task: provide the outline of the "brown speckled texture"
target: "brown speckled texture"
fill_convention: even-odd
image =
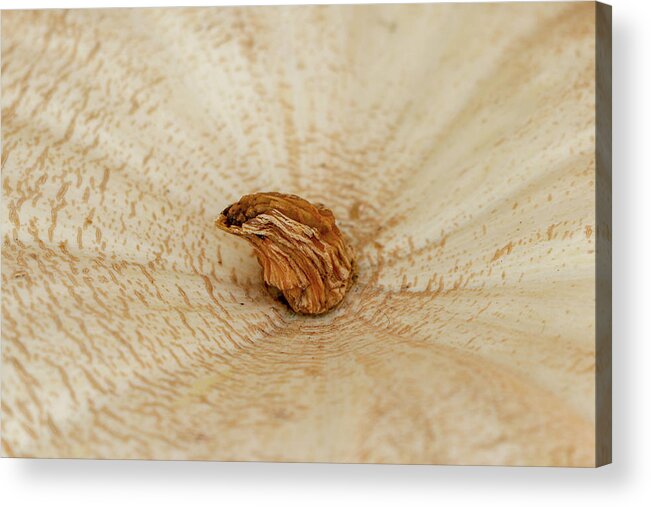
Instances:
[[[595,460],[595,214],[595,8],[593,3],[515,4],[2,12],[2,453],[15,456],[594,466]],[[267,296],[259,281],[259,267],[248,245],[215,229],[214,216],[242,195],[266,189],[293,193],[330,207],[358,255],[359,280],[336,310],[317,319],[298,316]]]

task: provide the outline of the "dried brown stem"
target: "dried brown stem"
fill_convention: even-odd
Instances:
[[[270,192],[246,195],[236,203],[226,208],[215,221],[216,226],[229,233],[243,237],[252,244],[263,271],[264,282],[272,292],[279,291],[294,312],[305,314],[319,314],[327,312],[341,302],[352,283],[355,269],[353,250],[348,246],[336,224],[333,213],[321,204],[313,204],[295,195]]]

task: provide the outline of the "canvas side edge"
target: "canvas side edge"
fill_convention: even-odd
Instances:
[[[596,409],[595,418],[595,466],[599,467],[612,462],[612,9],[610,5],[596,2],[595,14],[596,18],[596,94],[595,98],[596,116],[596,144],[595,148],[596,170],[596,248],[595,267],[596,271],[595,328],[596,375],[595,382]]]

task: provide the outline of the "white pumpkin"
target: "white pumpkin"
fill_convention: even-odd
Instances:
[[[591,3],[28,11],[2,12],[2,384],[3,454],[11,456],[591,466],[595,464],[595,7]],[[223,208],[246,194],[261,191],[293,193],[330,207],[356,253],[360,277],[339,306],[318,318],[297,315],[265,293],[251,246],[216,229],[213,223]]]

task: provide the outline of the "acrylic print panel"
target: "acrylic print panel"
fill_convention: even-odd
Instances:
[[[2,451],[5,456],[335,462],[594,466],[610,461],[609,410],[610,8],[588,3],[562,3],[15,11],[2,13]],[[221,210],[246,194],[271,191],[294,194],[329,207],[356,256],[358,277],[340,304],[321,316],[299,315],[270,295],[261,280],[261,268],[249,244],[214,227]]]

